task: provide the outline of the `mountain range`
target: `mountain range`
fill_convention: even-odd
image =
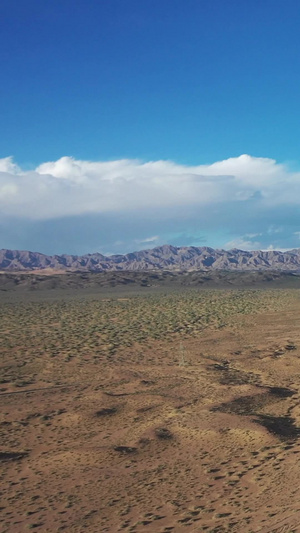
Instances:
[[[156,270],[179,271],[191,271],[195,270],[208,271],[214,270],[239,271],[271,270],[295,272],[300,272],[300,249],[295,249],[283,252],[274,250],[266,251],[245,251],[237,249],[227,250],[215,249],[208,247],[177,247],[169,245],[165,245],[154,248],[121,255],[106,256],[99,253],[86,254],[81,256],[64,254],[51,256],[36,252],[2,249],[0,253],[0,271],[23,271],[46,270],[63,272],[64,271],[83,271],[90,272],[113,271],[143,271]]]

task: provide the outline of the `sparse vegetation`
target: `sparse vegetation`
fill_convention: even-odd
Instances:
[[[37,356],[63,357],[66,364],[74,358],[92,354],[96,358],[113,357],[116,352],[133,345],[148,343],[154,340],[164,340],[183,339],[189,336],[199,336],[205,328],[220,328],[233,322],[236,315],[255,313],[270,309],[275,310],[287,305],[292,296],[290,291],[266,291],[252,290],[230,291],[198,291],[193,290],[182,293],[160,294],[152,296],[138,296],[117,299],[56,301],[3,303],[0,309],[0,332],[1,336],[0,347],[3,353],[21,349],[25,358],[29,355],[31,359]],[[24,381],[19,377],[18,386],[23,386]],[[182,352],[180,358],[182,365]]]
[[[47,531],[87,529],[91,531],[143,531],[146,525],[156,531],[158,520],[164,520],[165,531],[186,528],[214,531],[224,529],[234,532],[249,531],[248,524],[255,525],[257,512],[263,512],[270,530],[286,507],[285,497],[294,505],[300,494],[292,492],[298,478],[299,428],[299,304],[297,291],[281,290],[183,290],[137,294],[116,289],[114,293],[102,291],[91,295],[79,290],[70,295],[57,290],[39,295],[30,293],[5,295],[0,305],[1,350],[2,354],[0,388],[3,406],[0,423],[2,443],[0,462],[4,472],[3,523],[5,532],[41,529]],[[278,475],[288,495],[276,495]]]

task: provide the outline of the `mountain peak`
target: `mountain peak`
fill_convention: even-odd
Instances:
[[[0,254],[0,271],[27,271],[49,269],[64,271],[93,271],[97,272],[111,270],[135,271],[156,270],[200,270],[204,271],[213,270],[241,271],[260,270],[275,270],[295,272],[300,272],[300,249],[294,249],[290,251],[245,251],[235,248],[231,250],[218,250],[208,247],[197,247],[191,246],[179,247],[166,244],[154,248],[130,253],[125,255],[115,255],[107,257],[99,253],[87,254],[82,256],[62,254],[50,256],[36,252],[1,249]]]

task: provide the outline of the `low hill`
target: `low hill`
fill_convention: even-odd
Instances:
[[[2,299],[5,294],[19,293],[36,293],[45,292],[55,294],[59,294],[62,289],[66,293],[81,292],[93,294],[108,293],[116,294],[120,292],[133,293],[161,290],[165,291],[181,289],[206,288],[212,289],[223,288],[300,288],[300,274],[290,272],[264,271],[241,272],[217,271],[205,272],[201,271],[183,272],[146,272],[134,271],[123,272],[110,271],[106,272],[63,272],[59,274],[52,275],[33,272],[4,272],[0,273],[0,291]]]

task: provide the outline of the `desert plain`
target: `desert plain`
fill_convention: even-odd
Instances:
[[[250,286],[205,284],[191,286],[158,284],[136,273],[136,283],[118,283],[118,278],[98,286],[59,286],[59,282],[28,281],[15,282],[11,273],[2,283],[0,292],[1,366],[0,400],[1,529],[4,533],[18,533],[34,530],[42,532],[147,532],[151,533],[186,532],[290,533],[300,531],[300,328],[300,285],[266,280],[262,287],[251,280]]]

